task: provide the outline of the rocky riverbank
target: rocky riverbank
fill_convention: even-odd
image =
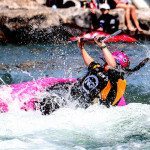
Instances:
[[[9,4],[9,2],[4,4],[0,0],[0,42],[3,43],[27,44],[28,43],[50,43],[54,42],[59,43],[65,41],[70,37],[79,35],[82,31],[88,31],[91,25],[91,13],[89,9],[85,9],[72,7],[65,9],[53,9],[36,2],[37,1],[26,0],[26,3],[21,3],[17,0],[16,3]],[[144,33],[141,34],[137,33],[129,33],[140,39],[150,39],[150,9],[141,9],[137,11],[138,18],[141,26],[144,30]],[[124,9],[114,9],[116,10],[111,10],[111,14],[118,15],[120,22],[120,28],[127,32],[126,29],[124,17]],[[101,15],[101,11],[97,10],[97,15]]]

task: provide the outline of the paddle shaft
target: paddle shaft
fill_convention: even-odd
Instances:
[[[146,58],[135,67],[131,69],[126,69],[127,72],[132,73],[139,70],[141,68],[147,63],[150,61],[150,58]]]
[[[121,33],[122,31],[123,30],[119,30],[115,32],[114,33],[107,36],[101,41],[104,42],[113,37]]]

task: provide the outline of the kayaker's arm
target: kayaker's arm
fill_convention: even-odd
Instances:
[[[94,40],[97,44],[102,50],[106,63],[107,61],[108,66],[110,66],[114,68],[116,67],[116,62],[113,56],[109,50],[108,49],[105,43],[103,42],[99,42],[97,38],[94,38]]]
[[[86,66],[88,66],[92,63],[91,62],[95,61],[94,60],[87,52],[84,47],[84,42],[80,41],[82,40],[80,38],[78,41],[78,46],[80,49],[82,56],[83,59]]]

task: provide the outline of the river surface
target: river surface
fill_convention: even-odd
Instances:
[[[128,103],[128,105],[124,107],[112,107],[108,109],[103,106],[94,105],[85,110],[80,108],[76,109],[69,107],[62,108],[56,111],[52,114],[48,116],[41,115],[40,112],[25,112],[15,109],[15,108],[7,113],[0,114],[0,149],[3,150],[149,150],[150,148],[150,68],[150,64],[147,65],[131,75],[127,76],[127,80],[128,84],[125,96]],[[7,72],[11,73],[13,79],[13,83],[18,83],[35,79],[45,76],[54,77],[71,77],[75,78],[83,76],[87,71],[84,64],[79,50],[76,43],[67,43],[69,44],[49,45],[37,45],[15,46],[14,45],[0,46],[0,62],[8,66]],[[125,44],[127,43],[108,44],[109,50],[114,51],[115,49],[124,50],[129,55],[131,62],[131,68],[135,66],[146,57],[150,57],[150,42],[141,42],[143,43]],[[94,45],[86,45],[85,47],[95,60],[102,63],[101,59],[102,55],[98,47]],[[2,74],[4,71],[0,70]]]

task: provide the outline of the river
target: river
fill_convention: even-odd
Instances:
[[[13,110],[6,113],[0,114],[0,149],[3,150],[115,150],[113,149],[122,150],[149,150],[150,148],[150,79],[149,81],[150,73],[150,66],[148,63],[147,65],[131,75],[127,76],[127,83],[128,81],[127,91],[125,95],[128,105],[123,107],[112,107],[108,109],[103,106],[94,105],[85,110],[80,108],[76,109],[69,107],[61,108],[48,116],[44,116],[37,112],[25,112],[15,109],[15,104]],[[81,55],[76,43],[66,43],[57,45],[49,44],[45,45],[37,44],[20,46],[12,45],[0,46],[0,63],[6,64],[10,67],[6,70],[13,76],[13,83],[18,83],[35,79],[45,76],[56,77],[71,77],[75,78],[83,76],[86,71]],[[112,44],[108,44],[109,50],[114,51],[115,49],[124,50],[129,55],[131,62],[131,68],[135,66],[146,57],[150,57],[149,46],[150,48],[150,42],[144,41],[143,42],[128,44],[124,43]],[[87,44],[85,47],[95,60],[102,63],[101,59],[102,55],[97,46]],[[23,68],[21,64],[25,64]],[[5,71],[0,70],[1,72]]]

